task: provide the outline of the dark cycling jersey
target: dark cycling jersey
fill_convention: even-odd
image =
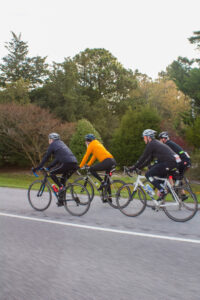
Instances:
[[[184,151],[182,147],[178,145],[174,142],[170,140],[167,140],[167,142],[165,144],[169,146],[173,151],[179,155],[182,161],[185,161],[190,162],[190,157],[187,152]]]
[[[170,166],[168,167],[175,167],[178,160],[180,160],[179,156],[169,147],[166,145],[155,139],[148,143],[143,153],[136,163],[135,166],[135,167],[140,168],[145,166],[149,164],[152,160],[156,159],[158,163],[165,162]]]
[[[41,162],[37,167],[38,169],[42,167],[49,158],[52,154],[53,155],[55,159],[46,167],[50,168],[54,166],[59,163],[77,163],[77,159],[76,158],[72,152],[65,144],[65,143],[60,140],[54,140],[49,146],[46,153],[43,158]]]

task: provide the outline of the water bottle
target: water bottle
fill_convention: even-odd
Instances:
[[[145,189],[146,187],[146,190],[148,193],[149,194],[152,196],[156,195],[155,194],[154,190],[152,188],[149,184],[146,184]]]
[[[58,192],[58,188],[54,185],[56,184],[52,184],[52,187],[55,193],[56,192],[57,193]]]

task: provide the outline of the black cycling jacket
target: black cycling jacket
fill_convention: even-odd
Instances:
[[[53,155],[55,159],[46,167],[50,168],[54,166],[59,163],[77,163],[77,159],[76,158],[72,152],[65,144],[65,143],[60,140],[54,140],[49,146],[46,153],[43,158],[41,162],[37,167],[38,169],[44,166],[45,162],[48,160],[51,155]]]
[[[190,160],[190,158],[187,152],[184,151],[183,148],[171,140],[167,140],[167,142],[165,144],[169,146],[173,151],[179,155],[182,161],[186,161],[189,162]]]
[[[171,148],[166,145],[155,139],[148,143],[143,153],[136,163],[135,166],[135,167],[140,168],[145,166],[149,164],[152,160],[156,159],[158,163],[162,162],[166,162],[170,167],[172,166],[176,167],[177,165],[175,156],[177,155]]]

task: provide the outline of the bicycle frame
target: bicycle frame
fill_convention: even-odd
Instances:
[[[153,177],[156,179],[163,181],[164,188],[165,188],[169,189],[174,198],[176,202],[177,203],[165,203],[163,204],[161,200],[161,202],[156,200],[151,194],[147,191],[145,186],[141,180],[146,178],[145,176],[141,175],[138,174],[135,182],[133,182],[134,188],[133,193],[137,190],[138,186],[142,187],[142,188],[150,197],[154,203],[157,208],[171,206],[175,206],[179,205],[180,201],[179,197],[178,196],[174,190],[168,179],[168,178]]]
[[[43,170],[42,171],[44,172],[42,172],[44,176],[43,180],[42,178],[42,183],[37,195],[38,197],[42,195],[43,191],[44,191],[45,185],[46,184],[48,185],[50,189],[56,197],[58,200],[58,196],[57,194],[52,187],[52,186],[48,179],[49,175],[48,177],[48,173]],[[37,177],[39,176],[35,173],[33,174]]]

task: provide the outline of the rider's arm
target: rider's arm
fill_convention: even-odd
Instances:
[[[96,159],[97,158],[93,155],[88,163],[88,166],[91,166],[94,162]]]
[[[87,162],[89,157],[92,152],[91,142],[88,146],[87,150],[80,164],[80,168],[82,168]]]
[[[52,145],[51,147],[52,143],[48,148],[47,151],[43,157],[42,161],[41,162],[37,167],[37,169],[39,169],[43,167],[45,163],[51,155],[52,153]]]
[[[149,163],[151,161],[152,155],[151,147],[151,143],[147,144],[147,145],[143,153],[138,160],[135,165],[136,168],[141,168],[142,165],[143,167],[145,163],[146,166],[146,160]]]
[[[46,167],[49,169],[53,167],[60,162],[56,159],[55,159]]]

